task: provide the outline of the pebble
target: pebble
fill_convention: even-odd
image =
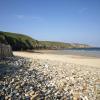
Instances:
[[[100,70],[95,68],[78,65],[62,63],[54,61],[55,62],[47,60],[45,61],[37,59],[32,59],[17,57],[12,57],[10,58],[6,58],[5,61],[0,61],[1,62],[5,63],[3,64],[9,64],[7,65],[12,66],[14,67],[10,69],[10,67],[9,66],[9,71],[5,72],[7,74],[1,73],[4,72],[0,69],[1,74],[0,75],[2,75],[0,82],[0,100],[45,100],[79,100],[96,100],[98,94],[96,93],[99,93],[94,90],[100,90],[100,81],[97,81],[100,74]],[[96,89],[94,89],[94,84],[96,87]],[[33,68],[28,68],[30,66]]]

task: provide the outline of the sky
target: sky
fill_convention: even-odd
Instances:
[[[72,43],[81,43],[88,44],[92,46],[96,46],[100,47],[100,0],[0,0],[0,31],[4,31],[15,32],[25,34],[30,36],[38,40],[58,41]]]

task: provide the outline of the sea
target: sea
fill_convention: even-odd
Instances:
[[[71,49],[59,50],[48,50],[50,51],[46,53],[48,53],[62,55],[78,55],[82,56],[95,57],[100,58],[100,48],[75,48]]]

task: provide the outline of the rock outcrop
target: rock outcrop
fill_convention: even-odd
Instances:
[[[12,50],[10,45],[0,44],[0,57],[6,57],[13,56]]]

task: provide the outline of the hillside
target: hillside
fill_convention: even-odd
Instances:
[[[9,44],[10,44],[13,50],[20,50],[35,49],[60,49],[75,48],[86,48],[90,46],[83,44],[72,43],[74,44],[70,43],[57,42],[47,41],[39,41],[32,38],[28,36],[16,33],[6,32],[0,31],[0,43]]]
[[[33,49],[33,46],[35,43],[37,41],[28,36],[20,34],[8,32],[4,32],[0,31],[0,43],[9,44],[10,44],[13,50],[20,50]]]
[[[60,42],[46,41],[39,41],[40,47],[44,47],[46,49],[61,49],[74,48],[88,48],[90,46],[85,44],[71,43],[66,43]]]

